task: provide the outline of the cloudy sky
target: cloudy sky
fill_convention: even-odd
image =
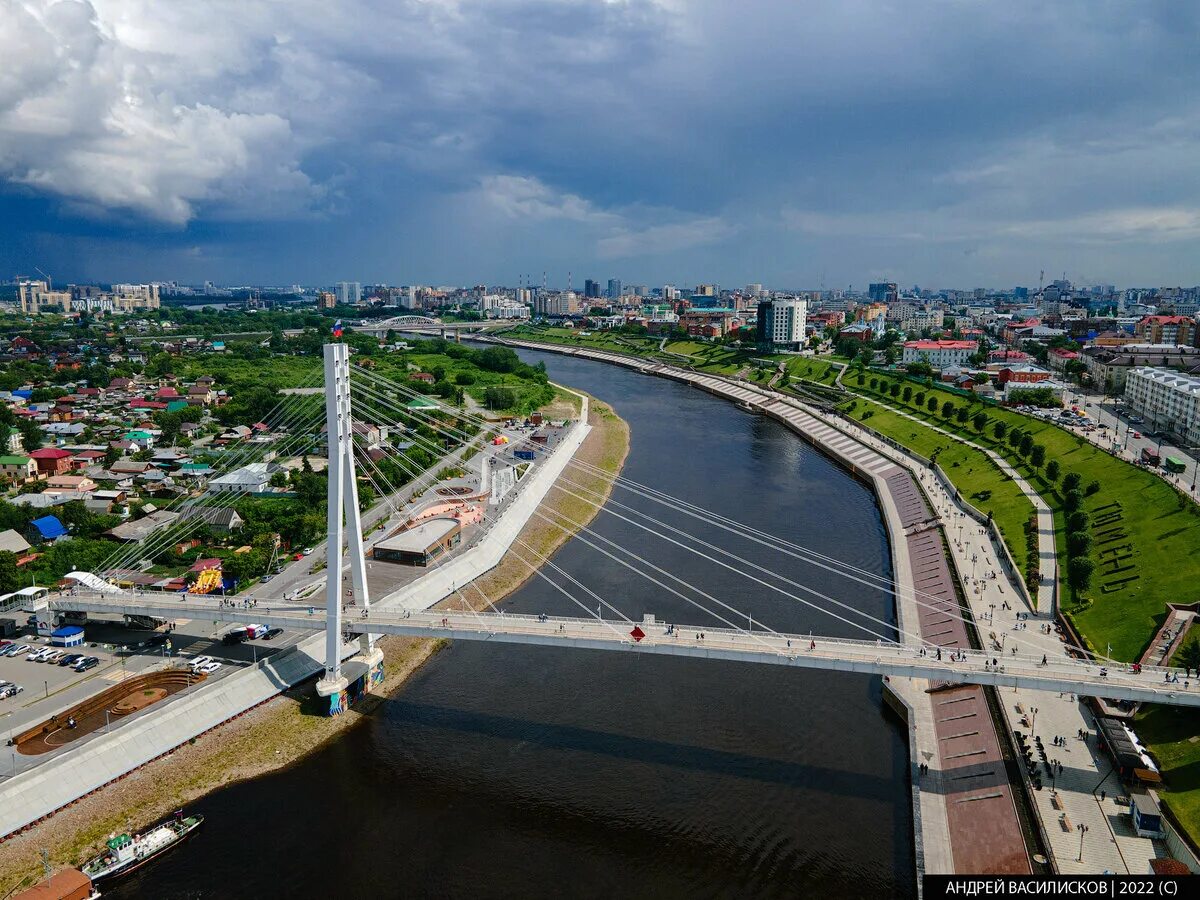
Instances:
[[[885,278],[932,287],[1036,284],[1039,270],[1085,283],[1194,285],[1200,275],[1200,4],[1162,0],[940,0],[319,0],[0,0],[0,279],[41,268],[60,280],[168,279],[227,282],[516,283],[524,274],[556,284],[617,276],[629,283],[762,282],[779,287],[847,286]]]

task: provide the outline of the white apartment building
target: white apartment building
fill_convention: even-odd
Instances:
[[[1171,370],[1152,367],[1138,367],[1129,372],[1125,385],[1125,396],[1128,407],[1146,419],[1152,430],[1169,430],[1180,436],[1188,446],[1200,446],[1200,379]]]
[[[804,344],[807,321],[807,301],[793,298],[774,298],[759,303],[757,333],[759,343],[792,349],[798,349]]]

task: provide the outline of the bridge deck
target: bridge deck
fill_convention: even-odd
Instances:
[[[639,625],[645,636],[640,641],[631,636],[632,622],[441,611],[414,612],[376,608],[364,616],[351,609],[342,625],[349,633],[370,633],[659,654],[928,679],[936,681],[1034,689],[1124,700],[1200,707],[1200,684],[1194,689],[1179,670],[1146,666],[1138,675],[1127,669],[1112,669],[1104,676],[1096,663],[1067,659],[1048,660],[1018,656],[1001,657],[967,650],[961,660],[952,660],[948,651],[937,660],[935,648],[921,648],[899,644],[802,635],[677,626],[669,630],[661,623]],[[183,617],[233,623],[259,623],[286,628],[320,630],[325,627],[324,610],[280,602],[249,608],[221,605],[219,599],[173,599],[141,595],[95,595],[83,592],[49,599],[50,609],[171,618]],[[1167,674],[1178,675],[1179,683],[1166,683]]]

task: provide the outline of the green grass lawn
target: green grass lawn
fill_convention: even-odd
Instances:
[[[959,406],[969,400],[952,392],[905,382],[892,376],[869,373],[859,385],[857,375],[847,375],[843,383],[997,451],[1025,476],[1061,518],[1059,486],[1048,481],[1043,470],[1036,470],[1005,441],[994,438],[993,426],[998,420],[1025,431],[1046,448],[1047,460],[1058,460],[1063,473],[1077,471],[1085,483],[1097,481],[1101,490],[1085,498],[1083,508],[1093,520],[1095,576],[1083,602],[1074,605],[1068,588],[1062,586],[1063,610],[1094,649],[1104,651],[1111,642],[1113,656],[1130,661],[1140,655],[1165,615],[1166,601],[1192,602],[1199,592],[1192,563],[1200,550],[1200,521],[1196,506],[1155,475],[1114,457],[1061,427],[1008,410],[975,402],[971,413],[981,410],[989,417],[982,434],[971,425],[948,421],[915,402],[915,392],[935,390],[939,401],[950,400]],[[886,386],[894,381],[914,387],[914,397],[909,403],[886,395]],[[1114,514],[1111,524],[1096,525],[1097,516]],[[1114,549],[1128,558],[1114,563]],[[872,377],[880,383],[874,391],[869,387]],[[1059,568],[1065,576],[1065,557]],[[1120,579],[1138,576],[1123,584]]]
[[[926,458],[932,458],[936,452],[939,464],[956,487],[969,502],[983,513],[991,513],[1019,570],[1024,571],[1028,556],[1024,532],[1024,525],[1034,513],[1033,505],[1010,478],[1003,474],[986,454],[904,417],[877,403],[858,399],[842,406],[851,417],[896,440]]]

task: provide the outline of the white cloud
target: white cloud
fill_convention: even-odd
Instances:
[[[482,195],[488,203],[508,217],[535,222],[554,219],[562,219],[591,224],[605,224],[619,222],[619,216],[596,209],[590,202],[575,194],[556,191],[534,176],[493,175],[482,178],[480,190]]]
[[[598,256],[608,259],[663,254],[720,242],[736,234],[739,228],[715,216],[708,216],[681,222],[658,224],[638,230],[625,230],[601,239],[597,245]]]

